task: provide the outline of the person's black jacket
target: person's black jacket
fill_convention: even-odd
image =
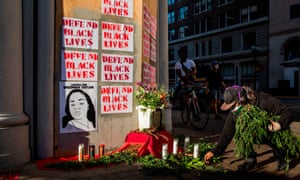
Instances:
[[[292,121],[292,111],[289,109],[283,104],[279,102],[276,98],[271,96],[268,94],[262,92],[258,92],[260,93],[257,93],[257,98],[254,100],[248,103],[254,105],[263,109],[269,113],[271,113],[274,115],[280,115],[279,124],[280,122],[281,128],[281,129],[285,129],[290,127],[289,126]],[[224,124],[223,131],[217,145],[213,151],[212,151],[216,157],[217,156],[221,155],[225,150],[233,138],[235,133],[235,124],[237,116],[230,112],[227,117]]]

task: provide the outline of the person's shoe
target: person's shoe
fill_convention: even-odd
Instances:
[[[286,169],[288,165],[285,161],[279,161],[278,166],[278,170],[286,170]]]
[[[238,170],[243,171],[248,171],[256,166],[257,163],[256,158],[248,158],[250,159],[246,159],[244,163],[238,166]]]

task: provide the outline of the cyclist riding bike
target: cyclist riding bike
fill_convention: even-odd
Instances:
[[[179,98],[181,94],[180,94],[184,87],[193,85],[195,80],[195,77],[197,73],[196,65],[194,61],[191,59],[187,58],[187,55],[186,48],[181,48],[178,50],[178,54],[180,59],[176,62],[175,66],[175,70],[177,75],[179,78],[179,83],[174,92],[173,97],[174,99],[178,99]]]
[[[177,86],[173,95],[173,104],[175,104],[174,101],[179,100],[180,105],[182,122],[186,125],[189,121],[193,127],[200,130],[206,127],[209,118],[209,114],[206,103],[203,99],[198,99],[197,94],[198,88],[195,82],[195,77],[197,73],[196,65],[192,59],[187,59],[187,53],[185,48],[178,49],[178,54],[180,58],[175,65],[175,69],[176,73],[179,78],[179,83]]]

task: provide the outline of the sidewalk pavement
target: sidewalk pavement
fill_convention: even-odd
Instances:
[[[30,163],[17,167],[6,170],[8,172],[19,175],[19,179],[34,180],[44,180],[53,179],[57,180],[64,179],[74,179],[78,180],[85,179],[104,179],[115,180],[119,179],[130,180],[165,179],[163,180],[184,179],[202,179],[196,174],[190,173],[186,173],[178,175],[156,175],[150,176],[145,174],[140,168],[139,164],[129,165],[118,165],[107,168],[94,168],[86,170],[74,171],[52,170],[38,170],[35,162],[30,162]],[[271,149],[265,145],[261,145],[260,147],[256,146],[255,149],[258,154],[257,160],[259,165],[242,177],[245,179],[262,178],[267,177],[273,179],[300,179],[300,163],[299,161],[291,167],[289,172],[281,171],[277,171],[277,163],[273,156]],[[172,135],[183,135],[191,137],[191,142],[196,141],[200,138],[203,138],[208,141],[213,142],[217,141],[222,131],[224,120],[215,120],[211,114],[210,120],[207,126],[204,130],[200,131],[195,130],[189,125],[183,126],[181,122],[179,111],[172,111],[173,126]],[[235,145],[231,142],[222,157],[222,162],[216,166],[234,171],[232,175],[234,177],[238,172],[236,170],[238,165],[242,163],[243,160],[235,157],[233,150]],[[300,135],[300,120],[292,123],[291,128],[295,134]],[[0,180],[2,180],[1,177],[1,169],[0,172]]]

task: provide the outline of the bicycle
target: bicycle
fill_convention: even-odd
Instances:
[[[187,125],[189,121],[194,129],[200,130],[204,129],[207,126],[209,118],[209,109],[207,104],[207,100],[202,96],[201,95],[205,93],[205,88],[197,86],[198,85],[193,85],[191,86],[186,87],[182,90],[183,102],[182,106],[183,105],[181,113],[181,117],[183,124]]]

